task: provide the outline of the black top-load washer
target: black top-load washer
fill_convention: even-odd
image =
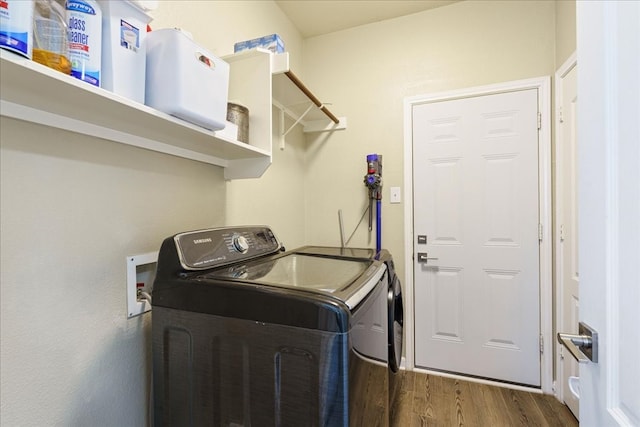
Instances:
[[[331,248],[309,246],[286,252],[268,226],[252,226],[209,229],[182,233],[165,239],[160,250],[153,292],[153,323],[154,425],[193,426],[385,426],[389,424],[389,374],[397,370],[402,321],[400,288],[394,293],[395,274],[390,268],[394,264],[388,253],[375,254],[369,249]]]

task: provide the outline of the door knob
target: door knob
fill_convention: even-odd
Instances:
[[[586,363],[590,361],[594,363],[598,363],[598,335],[596,331],[584,323],[580,321],[578,335],[562,333],[557,334],[558,341],[567,348],[573,357],[580,363]]]
[[[417,255],[418,259],[417,259],[419,263],[427,263],[429,259],[430,260],[438,260],[438,258],[430,257],[429,258],[427,253],[420,253],[420,251]]]

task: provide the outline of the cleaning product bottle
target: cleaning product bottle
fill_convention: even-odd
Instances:
[[[66,4],[68,23],[69,56],[71,60],[71,75],[79,79],[99,87],[101,80],[102,24],[102,12],[96,0],[67,0]]]
[[[34,6],[33,1],[17,0],[4,0],[0,2],[0,48],[9,50],[25,56],[30,59],[32,58],[33,38],[33,12]]]
[[[64,0],[36,0],[35,4],[33,26],[34,35],[33,60],[56,70],[70,75],[71,67],[68,57],[67,33],[66,28],[66,14],[64,6]]]

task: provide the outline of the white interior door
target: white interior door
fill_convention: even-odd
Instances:
[[[540,386],[540,338],[538,130],[538,90],[529,89],[413,105],[413,136],[414,241],[415,366],[535,386]],[[437,259],[421,262],[419,254],[424,254]],[[417,236],[425,236],[426,244]]]
[[[559,260],[557,272],[558,300],[558,329],[565,333],[578,334],[579,312],[578,239],[577,206],[577,141],[576,137],[577,125],[577,70],[574,56],[557,75],[558,105],[559,114],[556,145],[556,177],[557,181],[556,192],[557,227],[559,236],[556,256]],[[563,346],[558,346],[559,355],[558,380],[558,389],[560,397],[576,417],[579,417],[579,398],[577,394],[578,363]]]
[[[599,362],[580,364],[581,397],[580,408],[580,424],[586,426],[640,426],[640,153],[640,1],[579,1],[577,5],[578,117],[580,296],[580,319],[599,332]]]

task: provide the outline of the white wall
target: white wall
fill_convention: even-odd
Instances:
[[[306,201],[307,241],[329,244],[339,243],[336,211],[342,208],[347,228],[351,231],[362,213],[367,195],[362,180],[365,170],[365,156],[370,153],[383,154],[383,246],[391,250],[398,262],[400,277],[404,277],[403,267],[403,204],[389,204],[389,186],[403,186],[403,97],[554,74],[555,26],[554,3],[545,1],[465,1],[429,11],[304,40],[304,71],[309,84],[335,105],[336,114],[347,116],[349,128],[327,139],[323,135],[310,140],[306,158],[307,168]],[[375,235],[370,240],[364,223],[354,238],[353,246],[375,245]],[[412,195],[402,194],[404,202]]]
[[[244,222],[272,223],[281,238],[291,245],[303,244],[301,153],[303,146],[299,132],[288,137],[289,151],[275,153],[274,162],[262,180],[225,183],[221,168],[98,139],[47,128],[3,117],[0,123],[0,226],[1,230],[0,251],[0,335],[0,425],[5,426],[145,426],[151,365],[150,314],[128,320],[126,316],[126,256],[158,250],[162,239],[179,231]],[[233,53],[233,42],[275,32],[282,34],[295,62],[301,60],[301,37],[273,2],[161,2],[152,27],[179,26],[192,32],[195,40],[219,56]],[[237,205],[256,198],[261,202],[240,216]]]

